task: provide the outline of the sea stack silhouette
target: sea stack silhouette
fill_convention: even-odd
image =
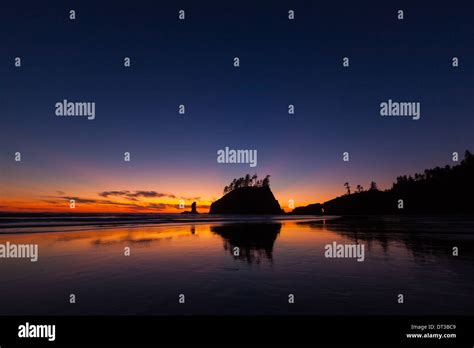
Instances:
[[[197,212],[196,206],[196,202],[193,202],[191,206],[191,211],[185,211],[181,213],[183,214],[199,214],[199,212]]]
[[[245,177],[236,179],[228,186],[224,190],[224,196],[211,204],[209,214],[238,214],[261,215],[271,215],[282,214],[282,210],[278,202],[275,198],[269,186],[269,176],[262,180],[257,180],[257,175],[251,176],[247,174]]]

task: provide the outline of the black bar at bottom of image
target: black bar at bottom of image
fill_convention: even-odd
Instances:
[[[391,344],[426,345],[430,346],[439,345],[451,346],[460,344],[472,347],[474,343],[474,324],[473,317],[461,316],[450,317],[438,316],[275,316],[63,316],[0,316],[0,348],[18,345],[43,346],[65,344],[105,344],[126,345],[155,344],[283,344],[289,345],[302,344]]]

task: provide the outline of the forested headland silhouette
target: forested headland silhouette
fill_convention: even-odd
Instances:
[[[463,160],[457,165],[453,166],[437,167],[425,170],[421,173],[417,173],[413,176],[409,175],[398,176],[392,188],[383,191],[379,190],[376,183],[372,182],[369,189],[365,190],[361,185],[357,185],[355,192],[351,192],[351,187],[348,182],[344,183],[347,193],[341,196],[321,204],[317,203],[295,208],[291,213],[301,215],[323,215],[334,214],[338,215],[353,214],[393,214],[416,213],[474,213],[474,156],[467,149]]]

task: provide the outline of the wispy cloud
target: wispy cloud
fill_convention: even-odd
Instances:
[[[77,197],[63,196],[64,197],[57,197],[68,202],[73,198],[77,204],[92,204],[98,206],[118,207],[125,208],[136,211],[145,210],[151,210],[162,211],[166,210],[170,208],[176,208],[177,205],[161,203],[138,202],[134,201],[130,202],[118,202],[108,199],[89,199]]]
[[[180,199],[197,201],[201,200],[201,197],[189,197],[179,196],[169,193],[163,193],[154,191],[136,190],[138,191],[120,190],[115,190],[111,191],[104,191],[97,194],[102,197],[107,198],[111,196],[120,197],[131,200],[136,200],[141,197],[146,198],[165,198],[163,197],[174,199]]]
[[[99,196],[107,198],[107,197],[112,196],[121,197],[133,200],[139,198],[137,197],[152,198],[160,198],[164,197],[177,198],[174,195],[165,193],[161,193],[154,191],[135,191],[122,190],[118,191],[105,191],[98,193]]]
[[[73,200],[77,203],[97,203],[97,200],[95,199],[87,199],[78,197],[70,196],[64,196],[60,198],[62,198],[68,201]]]
[[[77,196],[62,195],[54,196],[46,196],[40,201],[53,205],[59,206],[68,205],[71,200],[74,200],[76,204],[89,205],[96,206],[99,211],[101,207],[105,207],[109,208],[113,207],[134,211],[151,211],[149,210],[160,212],[178,209],[179,203],[177,202],[174,204],[158,202],[152,202],[145,200],[140,200],[140,198],[178,198],[176,195],[164,193],[159,193],[155,191],[135,191],[122,190],[118,191],[104,191],[98,194],[101,198],[96,199],[92,198],[85,198]],[[127,199],[125,201],[116,201],[113,199],[118,197]],[[198,205],[198,208],[205,209],[210,207],[207,205]],[[194,197],[193,200],[197,200],[201,197]]]

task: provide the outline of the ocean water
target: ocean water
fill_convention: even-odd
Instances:
[[[474,216],[350,217],[310,217],[306,216],[258,217],[201,215],[197,216],[142,214],[113,215],[107,214],[79,215],[45,214],[1,214],[0,219],[0,244],[38,244],[39,260],[33,263],[28,259],[0,258],[0,315],[88,315],[92,314],[201,315],[252,314],[258,315],[470,315],[474,310]],[[325,256],[326,246],[335,242],[339,244],[358,244],[364,247],[364,262],[358,262],[356,258],[329,258]],[[69,304],[70,293],[76,295],[76,304]],[[404,304],[398,303],[398,294],[403,294]],[[459,256],[453,256],[453,247],[459,248]],[[294,303],[288,303],[289,295],[294,295]],[[130,248],[130,256],[125,256],[125,248]],[[185,303],[179,303],[180,295],[184,295]]]

